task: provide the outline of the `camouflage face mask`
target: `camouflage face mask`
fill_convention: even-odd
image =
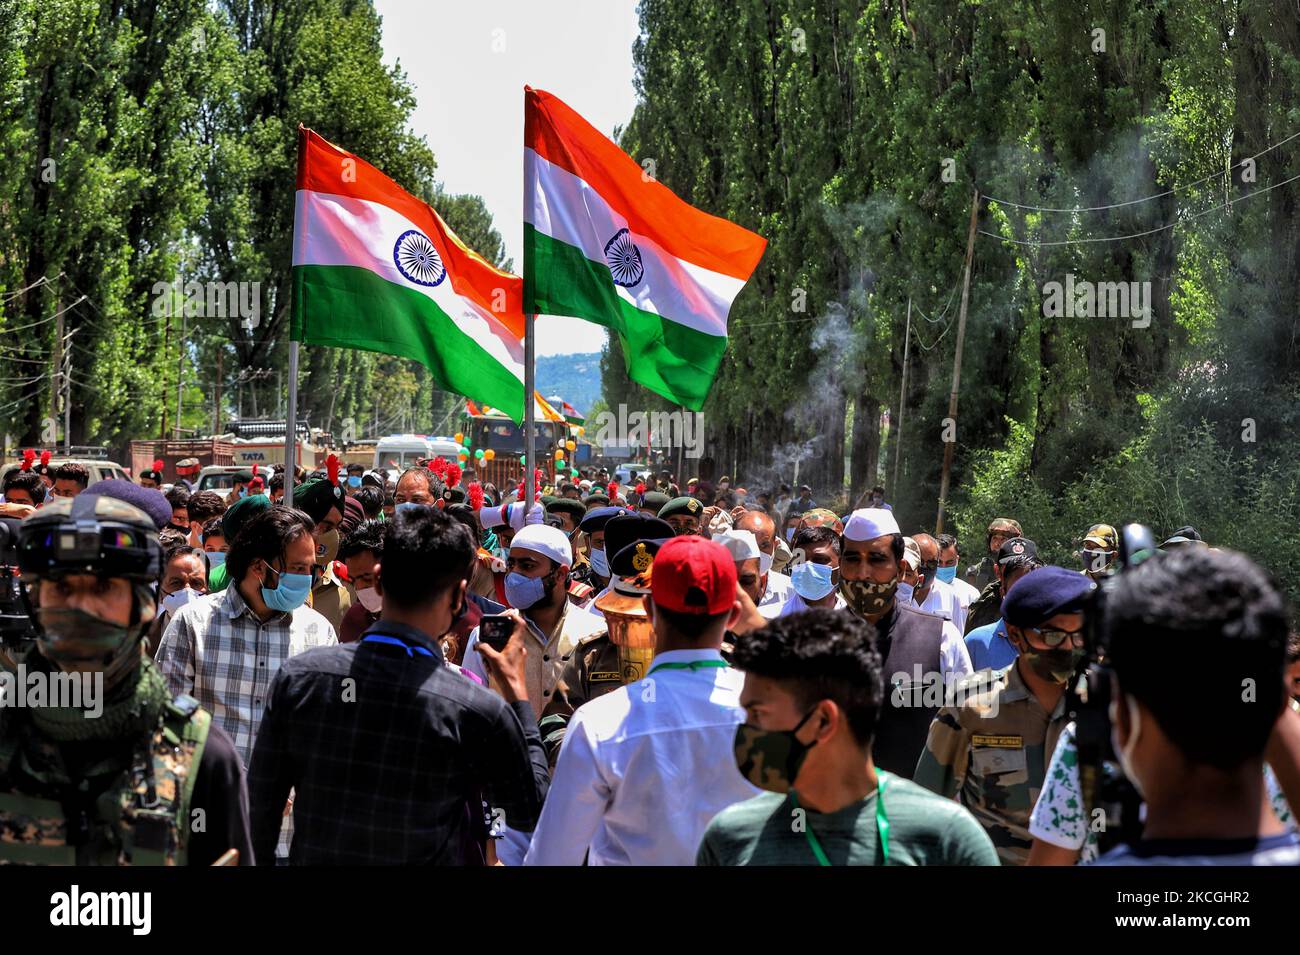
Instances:
[[[1037,675],[1042,679],[1062,685],[1067,683],[1085,654],[1082,648],[1043,650],[1027,649],[1019,654]]]
[[[859,616],[875,615],[883,612],[893,599],[900,579],[895,575],[892,579],[882,584],[871,580],[849,580],[841,579],[839,586],[840,593],[852,611]]]
[[[734,753],[737,765],[742,775],[754,785],[768,791],[784,794],[791,789],[807,754],[812,744],[804,744],[795,735],[813,713],[813,707],[792,730],[770,731],[748,724],[739,725],[735,734]]]

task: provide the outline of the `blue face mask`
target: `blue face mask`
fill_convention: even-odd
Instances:
[[[794,568],[791,576],[792,586],[799,595],[806,600],[813,601],[825,598],[834,589],[833,576],[834,570],[831,566],[805,561]]]
[[[241,487],[238,492],[238,496],[241,498],[247,496],[247,490],[245,487]]]
[[[267,606],[273,610],[290,613],[304,605],[311,591],[312,579],[311,574],[302,574],[280,573],[277,588],[271,589],[262,585],[261,595]]]
[[[897,599],[907,605],[912,605],[914,596],[914,588],[912,584],[906,583],[900,579],[897,584],[896,593]]]
[[[209,571],[224,564],[227,556],[225,552],[213,551],[215,552],[207,552],[205,555],[208,561]]]
[[[428,507],[428,505],[412,502],[404,502],[396,504],[395,509],[395,515],[405,511],[418,513],[418,509]]]
[[[522,610],[533,606],[546,597],[547,589],[544,577],[530,577],[511,571],[507,576],[504,584],[505,594],[512,607]]]
[[[608,578],[610,575],[610,571],[606,552],[602,549],[593,549],[590,551],[589,558],[593,570],[598,576]]]
[[[361,486],[362,478],[354,475],[347,478],[347,482],[350,487],[358,488]]]
[[[936,572],[936,579],[943,582],[950,584],[954,582],[958,566],[954,565],[950,567],[939,567]]]

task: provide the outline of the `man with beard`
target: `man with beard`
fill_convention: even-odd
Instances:
[[[1003,865],[1024,865],[1032,843],[1028,822],[1045,780],[1045,771],[1067,722],[1066,685],[1084,656],[1084,601],[1094,585],[1085,575],[1057,567],[1045,567],[1024,575],[1010,588],[1002,607],[1008,638],[1019,654],[1013,664],[1001,671],[983,671],[958,686],[953,700],[934,720],[913,780],[944,797],[958,797],[982,824],[992,840]]]
[[[902,602],[896,595],[902,573],[903,537],[892,511],[870,508],[854,511],[844,526],[841,546],[839,591],[851,611],[876,627],[878,649],[883,661],[883,673],[890,690],[882,708],[873,752],[877,766],[910,779],[924,745],[931,720],[938,709],[945,691],[959,678],[973,672],[963,637],[952,622]]]

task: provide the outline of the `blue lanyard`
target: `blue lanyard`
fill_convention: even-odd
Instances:
[[[361,638],[361,643],[381,643],[400,647],[405,650],[408,656],[412,658],[417,654],[430,657],[435,656],[429,649],[417,644],[409,644],[398,638],[377,634],[369,634]]]

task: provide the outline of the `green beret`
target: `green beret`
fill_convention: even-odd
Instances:
[[[552,503],[558,499],[555,495],[544,494],[539,498],[544,508],[549,507]]]
[[[573,519],[575,523],[581,522],[587,513],[587,508],[581,501],[564,498],[556,498],[546,504],[546,513],[568,513]]]
[[[236,472],[234,475],[234,481],[241,483],[250,483],[253,479],[253,474],[250,468]]]
[[[681,496],[668,501],[659,511],[657,516],[662,519],[675,515],[685,515],[697,518],[701,518],[705,506],[695,497]]]
[[[272,503],[267,495],[263,494],[248,495],[240,499],[226,510],[222,517],[222,532],[228,544],[232,542],[242,528],[253,518],[272,507]]]
[[[592,493],[587,496],[584,502],[588,510],[609,505],[610,501],[609,497],[603,493]]]
[[[342,489],[326,480],[317,479],[308,481],[296,487],[293,494],[293,506],[304,511],[318,524],[326,517],[332,508],[337,508],[341,516],[344,506]]]
[[[665,506],[669,503],[671,499],[668,494],[660,491],[647,491],[642,498],[641,507],[654,509],[657,514]]]

